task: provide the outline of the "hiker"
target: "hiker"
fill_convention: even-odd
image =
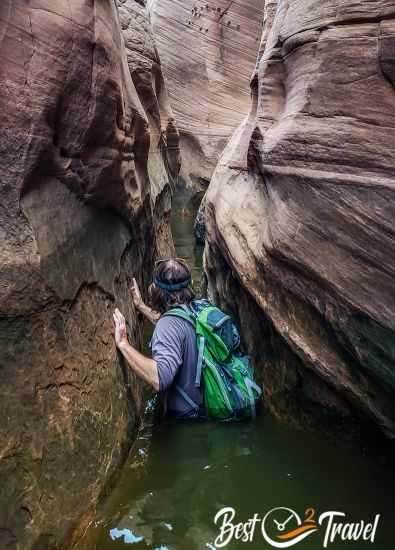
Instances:
[[[178,305],[187,305],[195,298],[191,285],[192,281],[190,271],[186,263],[182,259],[173,258],[157,262],[154,281],[149,288],[149,295],[152,308],[143,302],[136,280],[132,279],[129,289],[135,306],[145,317],[156,325],[151,342],[152,359],[143,355],[128,343],[124,315],[116,308],[114,315],[116,345],[134,372],[153,387],[158,392],[166,392],[166,411],[168,416],[188,418],[197,416],[196,405],[201,406],[203,401],[202,386],[195,386],[196,371],[198,356],[194,326],[185,319],[173,316],[163,316],[162,314]]]
[[[206,300],[194,300],[190,270],[182,259],[174,258],[157,261],[154,280],[148,289],[152,308],[144,304],[135,278],[131,282],[130,291],[135,307],[156,325],[151,342],[152,358],[146,357],[130,345],[127,338],[125,319],[117,308],[113,314],[116,345],[134,372],[159,392],[164,392],[165,414],[179,418],[208,418],[223,421],[255,418],[255,404],[261,394],[261,389],[254,381],[253,368],[248,356],[242,353],[239,332],[231,317]]]

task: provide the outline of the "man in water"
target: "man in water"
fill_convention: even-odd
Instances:
[[[170,309],[179,305],[188,305],[194,297],[191,285],[191,275],[187,264],[182,260],[174,258],[157,262],[156,272],[153,283],[149,286],[149,293],[152,309],[143,302],[136,280],[132,280],[130,290],[135,307],[148,319],[156,325],[151,342],[152,358],[146,357],[130,345],[128,341],[124,316],[117,308],[113,316],[115,327],[115,341],[119,350],[137,376],[149,383],[158,392],[165,392],[165,409],[169,416],[187,418],[196,417],[196,405],[202,408],[203,398],[201,386],[197,387],[195,383],[197,360],[197,347],[194,327],[187,321],[181,318],[161,315]]]

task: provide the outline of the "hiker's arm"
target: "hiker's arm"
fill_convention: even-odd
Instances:
[[[143,355],[126,341],[120,344],[118,348],[124,357],[128,364],[137,375],[139,377],[144,380],[153,387],[157,393],[159,390],[159,379],[156,361]]]
[[[159,380],[157,364],[155,360],[146,357],[130,345],[127,338],[125,318],[117,308],[113,314],[113,318],[115,327],[115,339],[116,345],[128,364],[137,375],[139,377],[144,380],[153,387],[155,391],[159,391]]]
[[[155,325],[156,323],[159,319],[161,315],[148,306],[143,302],[141,302],[139,306],[136,306],[139,311],[151,322]]]
[[[139,288],[135,278],[132,278],[129,284],[129,290],[134,304],[137,309],[151,322],[155,325],[160,317],[160,313],[155,311],[143,302]]]
[[[152,357],[156,361],[159,380],[159,391],[164,391],[171,386],[179,369],[183,365],[185,335],[183,330],[180,330],[179,320],[174,317],[163,317],[156,327],[151,342]]]

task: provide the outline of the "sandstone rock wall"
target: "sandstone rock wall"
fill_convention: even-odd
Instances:
[[[150,0],[147,4],[151,15],[153,30],[169,92],[169,97],[180,136],[180,144],[182,157],[181,184],[194,191],[206,188],[220,155],[230,136],[249,110],[250,100],[249,82],[258,50],[264,0],[218,0],[214,2],[210,0]]]
[[[162,68],[151,27],[150,17],[144,1],[140,2],[133,0],[117,0],[119,11],[121,27],[126,50],[129,69],[136,90],[145,112],[150,130],[150,144],[148,160],[148,173],[150,180],[151,202],[154,213],[155,233],[159,255],[167,256],[172,243],[170,231],[171,196],[178,183],[181,161],[178,131],[168,96],[167,87],[163,78]]]
[[[139,343],[142,336],[126,291],[126,274],[133,273],[144,287],[148,283],[154,253],[168,251],[171,245],[166,219],[169,208],[170,186],[178,171],[177,134],[163,99],[163,81],[148,31],[142,25],[138,37],[150,47],[140,52],[125,19],[124,9],[141,10],[140,2],[122,2],[121,19],[127,44],[125,48],[115,3],[111,0],[96,2],[89,0],[4,0],[0,6],[0,120],[0,408],[2,420],[0,430],[0,548],[53,548],[69,534],[82,514],[94,503],[128,451],[142,408],[140,385],[116,353],[112,335],[112,311],[116,305],[127,314],[131,342]],[[175,147],[167,154],[170,141]]]
[[[265,383],[265,402],[275,413],[299,424],[323,427],[326,422],[344,435],[353,430],[393,439],[395,434],[395,328],[395,236],[393,224],[395,217],[395,71],[395,6],[387,0],[318,2],[312,1],[266,1],[265,22],[258,60],[253,77],[251,111],[232,138],[217,167],[207,194],[207,242],[205,254],[206,269],[212,294],[240,317],[261,380]]]

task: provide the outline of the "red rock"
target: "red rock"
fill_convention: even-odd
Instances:
[[[180,182],[193,190],[206,188],[221,153],[233,131],[248,113],[250,102],[249,80],[256,60],[257,46],[256,37],[260,34],[264,0],[252,0],[246,3],[218,0],[215,6],[206,6],[206,2],[187,0],[154,0],[148,3],[155,38],[167,86],[176,124],[179,130],[182,161]],[[233,23],[232,29],[227,26],[228,18]],[[234,28],[239,23],[240,30]]]
[[[158,254],[164,257],[169,255],[169,249],[173,250],[170,231],[171,191],[175,189],[178,182],[181,163],[179,143],[179,135],[170,103],[159,57],[145,6],[133,0],[117,0],[122,31],[126,50],[129,69],[138,97],[146,114],[149,127],[150,140],[148,162],[148,172],[150,183],[151,204],[154,212],[154,231]]]
[[[168,181],[178,177],[177,131],[163,101],[163,80],[148,31],[142,25],[138,33],[127,24],[127,13],[121,18],[126,40],[136,38],[124,48],[115,5],[112,1],[4,0],[0,7],[1,64],[0,69],[0,238],[0,408],[1,412],[0,487],[0,548],[56,548],[96,501],[127,454],[141,414],[140,384],[116,354],[112,333],[112,311],[117,305],[129,318],[130,340],[136,344],[141,341],[141,331],[127,293],[126,274],[134,274],[143,287],[149,282],[154,252],[169,250],[168,216],[170,195]],[[137,38],[150,47],[147,53],[138,46]],[[136,10],[142,11],[137,2],[126,2],[125,10],[133,4]],[[157,87],[146,85],[155,75]],[[157,240],[154,232],[161,226],[161,237]]]
[[[394,277],[395,249],[393,222],[395,215],[395,170],[394,51],[395,8],[390,1],[362,2],[358,1],[304,2],[267,2],[259,59],[252,81],[252,103],[249,118],[241,124],[223,153],[207,193],[206,267],[212,294],[235,311],[247,328],[246,338],[265,388],[266,403],[277,414],[304,425],[337,424],[340,432],[356,428],[366,439],[368,430],[392,439],[395,434],[395,407],[393,398],[395,387],[395,281]]]

